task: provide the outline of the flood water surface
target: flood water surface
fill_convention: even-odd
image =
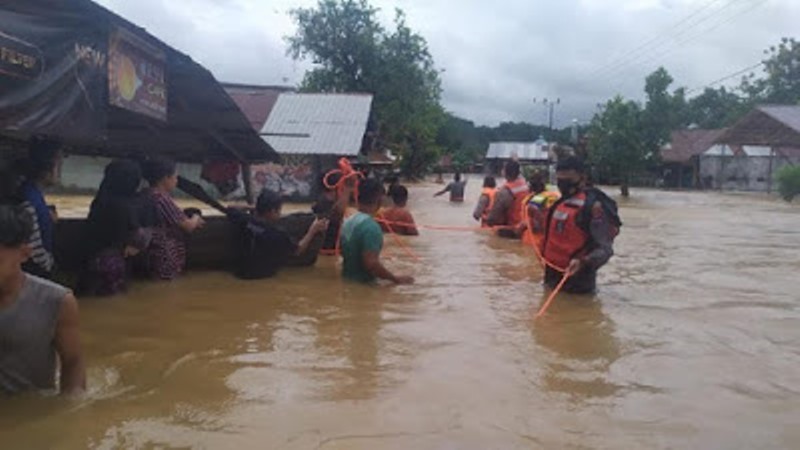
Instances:
[[[388,237],[387,266],[416,276],[415,286],[369,287],[341,282],[336,262],[328,257],[310,269],[287,270],[274,280],[243,282],[222,273],[193,273],[172,284],[136,284],[128,294],[113,299],[82,299],[83,339],[89,367],[89,393],[81,400],[29,397],[0,400],[0,440],[3,449],[152,448],[396,449],[623,448],[800,448],[800,226],[800,210],[774,200],[752,196],[634,191],[632,199],[621,203],[624,226],[616,245],[617,255],[600,274],[600,290],[595,297],[560,296],[544,318],[534,321],[532,315],[545,298],[540,270],[531,251],[483,232],[426,231],[417,239],[404,239],[419,259],[414,260]],[[471,226],[471,204],[455,206],[431,197],[437,186],[412,187],[411,208],[421,224]]]

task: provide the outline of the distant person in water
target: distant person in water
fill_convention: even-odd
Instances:
[[[467,182],[462,180],[461,174],[457,172],[454,176],[454,180],[450,183],[441,191],[437,193],[433,196],[438,197],[450,192],[450,202],[460,203],[464,201],[465,194],[465,190]]]
[[[495,201],[496,191],[496,179],[492,176],[487,176],[484,180],[481,195],[473,213],[473,219],[481,221],[482,226],[486,226],[486,221]]]
[[[59,144],[55,141],[49,139],[36,137],[31,140],[29,151],[23,167],[25,177],[20,189],[19,197],[23,207],[33,216],[33,228],[29,241],[32,251],[31,257],[24,265],[25,272],[46,278],[50,278],[55,265],[54,250],[54,228],[57,217],[55,210],[47,205],[43,192],[47,188],[54,186],[58,181],[58,174],[63,155]]]
[[[380,225],[384,232],[410,236],[415,236],[419,235],[413,216],[407,207],[409,193],[406,187],[398,184],[393,187],[390,194],[394,206],[383,209],[379,216]]]
[[[18,394],[26,392],[55,390],[58,385],[62,394],[74,394],[85,390],[85,368],[80,342],[78,305],[76,299],[68,289],[38,277],[24,273],[21,266],[30,256],[32,250],[28,240],[34,224],[32,217],[20,206],[0,205],[0,394]],[[60,383],[56,383],[56,374],[60,372]]]
[[[176,164],[172,161],[160,158],[155,158],[144,162],[144,175],[150,186],[149,199],[155,211],[156,224],[153,228],[151,241],[146,253],[146,262],[148,274],[152,278],[162,280],[173,280],[183,273],[186,263],[186,245],[187,235],[204,226],[204,221],[199,214],[194,214],[190,217],[177,206],[170,194],[176,189],[178,181]]]
[[[396,275],[387,269],[380,260],[380,254],[383,247],[383,235],[380,225],[372,218],[379,210],[384,193],[382,184],[375,179],[369,179],[362,182],[359,187],[359,212],[346,220],[342,226],[341,239],[341,247],[343,258],[343,276],[347,279],[358,282],[369,283],[379,279],[383,279],[399,284],[410,284],[414,282],[413,277]]]
[[[278,227],[278,223],[281,218],[283,201],[280,195],[272,191],[265,190],[258,196],[254,215],[235,209],[228,209],[228,218],[237,226],[235,276],[244,279],[260,279],[272,277],[286,264],[291,256],[303,254],[309,247],[315,237],[328,229],[329,223],[328,218],[317,218],[311,225],[302,239],[298,242],[293,241],[288,232]]]
[[[80,279],[78,291],[80,295],[107,296],[119,293],[126,289],[129,272],[129,259],[148,249],[152,233],[142,212],[142,206],[138,194],[142,179],[140,166],[136,162],[128,160],[117,160],[110,163],[105,170],[105,175],[90,209],[86,225],[86,244],[87,258]]]

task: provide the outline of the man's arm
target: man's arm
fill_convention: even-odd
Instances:
[[[414,280],[412,277],[404,276],[396,276],[383,265],[380,260],[379,253],[372,251],[365,251],[362,255],[364,267],[373,277],[390,281],[396,284],[412,284]]]
[[[438,197],[443,195],[452,190],[452,183],[450,183],[441,191],[434,194],[434,197]]]
[[[419,234],[418,228],[416,226],[414,218],[410,212],[406,211],[403,217],[404,224],[402,227],[402,234],[408,236],[418,236]]]
[[[482,194],[480,197],[475,209],[473,213],[473,218],[476,220],[481,220],[483,214],[487,207],[490,200],[488,195]]]
[[[79,311],[77,301],[73,294],[68,294],[62,302],[56,327],[55,344],[61,365],[60,387],[61,393],[65,395],[81,393],[86,389],[86,383],[85,366],[80,343],[79,328]]]
[[[329,225],[329,219],[321,219],[317,218],[312,224],[309,228],[306,234],[297,245],[295,252],[296,255],[300,255],[306,252],[316,235],[322,233],[326,231]]]
[[[582,258],[572,260],[567,271],[570,274],[574,274],[586,267],[597,269],[607,263],[613,255],[613,248],[610,233],[611,225],[601,205],[597,203],[595,203],[591,212],[591,217],[589,225],[590,236],[592,243],[592,250]]]
[[[506,211],[513,205],[513,196],[508,189],[502,189],[496,194],[496,199],[487,219],[488,225],[495,226],[506,225],[507,220],[506,215]]]
[[[607,263],[613,255],[613,244],[611,236],[611,224],[600,203],[595,203],[592,208],[590,224],[589,225],[590,233],[593,244],[593,249],[583,259],[584,264],[596,269]]]

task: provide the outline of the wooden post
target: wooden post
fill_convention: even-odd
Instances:
[[[769,164],[767,184],[767,193],[770,194],[772,193],[773,180],[774,160],[774,148],[770,146]]]
[[[246,200],[249,205],[254,205],[255,201],[255,194],[253,190],[252,181],[252,169],[251,164],[247,163],[242,163],[242,177],[244,185],[246,196]]]

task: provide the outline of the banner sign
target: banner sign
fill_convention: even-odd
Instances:
[[[110,35],[108,67],[109,93],[109,104],[163,121],[167,121],[167,97],[166,58],[164,53],[143,42],[132,35],[122,30],[117,30]]]

